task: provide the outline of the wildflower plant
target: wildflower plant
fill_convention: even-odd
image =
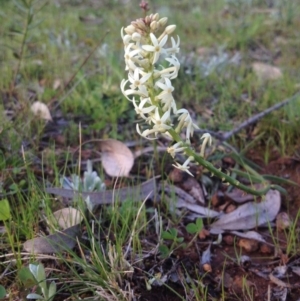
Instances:
[[[200,138],[204,140],[201,147],[200,155],[196,153],[191,146],[191,138],[198,127],[194,122],[188,110],[182,108],[178,109],[173,94],[174,88],[171,81],[177,77],[180,67],[180,62],[176,56],[179,52],[180,48],[180,39],[178,35],[175,39],[172,35],[176,29],[176,25],[167,25],[167,17],[160,18],[158,14],[153,14],[136,20],[120,31],[124,46],[125,69],[128,73],[128,78],[121,81],[121,90],[124,95],[133,105],[138,116],[143,120],[143,124],[137,123],[136,128],[138,133],[143,137],[149,139],[157,139],[159,134],[166,135],[172,139],[174,144],[167,149],[168,152],[174,159],[178,153],[183,153],[187,158],[183,164],[176,162],[175,167],[192,175],[190,171],[190,163],[194,162],[201,165],[210,171],[213,175],[217,176],[228,183],[254,195],[261,195],[266,193],[271,187],[270,185],[259,191],[250,188],[217,169],[209,162],[204,157],[205,148],[207,144],[211,144],[212,140],[210,134],[205,134]],[[185,139],[180,138],[183,130],[185,131]]]

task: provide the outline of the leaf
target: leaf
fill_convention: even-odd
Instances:
[[[1,285],[0,286],[0,299],[7,297],[6,296],[6,292],[5,288]]]
[[[37,268],[37,274],[36,278],[38,282],[40,287],[45,291],[47,287],[46,284],[46,276],[44,266],[41,264],[39,264]]]
[[[280,69],[277,67],[276,67],[266,64],[258,62],[256,62],[252,64],[252,67],[254,72],[260,80],[266,81],[267,80],[276,80],[282,77],[282,73]]]
[[[269,190],[265,197],[265,199],[259,203],[252,202],[240,206],[235,210],[227,214],[222,215],[219,219],[211,225],[211,233],[219,233],[223,230],[245,230],[252,229],[258,226],[265,224],[274,220],[278,213],[280,208],[281,203],[281,199],[280,194],[277,190]]]
[[[10,219],[11,217],[10,211],[10,207],[9,203],[7,199],[4,199],[0,201],[0,221],[4,221]]]
[[[198,229],[198,231],[201,231],[203,228],[203,219],[201,218],[197,218],[196,223],[196,225]]]
[[[177,230],[174,228],[172,228],[167,231],[163,231],[161,237],[164,239],[171,240],[175,240],[177,237]]]
[[[186,227],[187,232],[191,234],[193,234],[197,233],[197,228],[196,224],[192,223],[189,223]]]
[[[157,191],[156,178],[154,177],[143,183],[139,185],[126,187],[118,189],[102,191],[103,192],[82,192],[74,191],[69,189],[57,188],[46,188],[46,192],[66,198],[73,199],[82,196],[85,200],[88,196],[91,207],[96,209],[98,205],[111,204],[117,200],[123,202],[129,198],[133,201],[137,202],[142,200],[152,195],[157,196]]]
[[[18,278],[26,288],[32,287],[36,283],[35,279],[33,275],[30,271],[28,267],[22,267],[18,272]]]
[[[44,298],[40,295],[35,293],[31,293],[27,295],[26,298],[29,299],[34,299],[43,300]]]
[[[174,193],[175,193],[177,198],[177,202],[175,204],[177,209],[178,208],[185,208],[189,210],[197,213],[201,215],[202,216],[214,218],[220,215],[220,213],[205,207],[198,205],[193,197],[187,193],[182,189],[174,185],[171,185],[165,182],[162,188],[163,189],[165,193],[166,192],[172,195]]]
[[[48,296],[50,300],[50,301],[52,300],[56,293],[57,287],[56,288],[56,283],[53,281],[52,281],[49,286]]]
[[[32,111],[34,115],[46,120],[51,121],[52,121],[52,118],[49,110],[46,104],[43,103],[39,101],[35,101],[31,106],[31,111]]]
[[[160,254],[161,252],[161,255],[163,258],[167,258],[169,256],[170,252],[169,248],[165,245],[159,245],[159,249],[158,247]]]
[[[231,231],[231,233],[235,235],[243,238],[250,239],[262,242],[265,242],[264,238],[258,233],[255,231],[248,231],[244,233],[242,232],[235,231]]]
[[[105,171],[109,176],[114,177],[127,177],[132,168],[134,161],[134,156],[130,149],[123,143],[117,140],[112,139],[109,139],[101,141],[100,146],[102,154],[102,164]]]
[[[77,243],[76,237],[80,231],[80,225],[76,225],[61,231],[57,232],[54,234],[43,237],[39,237],[26,241],[23,245],[24,249],[28,252],[39,254],[40,253],[45,254],[54,253],[58,253],[72,249]]]

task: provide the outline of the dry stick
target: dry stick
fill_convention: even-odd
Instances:
[[[286,105],[290,102],[296,99],[300,96],[300,93],[296,93],[295,95],[290,98],[286,99],[282,102],[278,103],[271,107],[255,115],[254,115],[248,119],[232,130],[224,133],[218,133],[208,130],[197,130],[194,132],[201,133],[208,133],[215,137],[216,138],[221,141],[225,141],[232,137],[234,135],[241,131],[241,130],[258,121],[268,114],[276,110],[277,110]]]
[[[48,105],[51,106],[52,104],[63,92],[70,84],[74,79],[78,73],[82,68],[88,61],[93,54],[101,44],[109,32],[109,30],[108,30],[99,42],[92,50],[83,61],[76,71],[73,74],[67,82],[67,83],[64,84],[64,88],[57,93],[51,100]],[[60,101],[53,109],[55,110],[60,103]]]

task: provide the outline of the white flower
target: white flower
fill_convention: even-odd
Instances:
[[[160,117],[159,110],[156,106],[155,113],[149,116],[151,117],[149,118],[154,125],[153,128],[163,128],[168,129],[172,128],[166,123],[170,123],[170,111],[166,111],[162,116],[163,117]],[[165,131],[164,129],[163,133]]]
[[[172,36],[171,39],[172,47],[170,48],[165,49],[165,52],[168,54],[172,54],[179,53],[180,48],[179,47],[180,43],[180,39],[178,35],[177,37],[177,43],[176,43],[174,38]]]
[[[132,48],[134,44],[132,43],[131,43],[127,45],[125,49],[125,53],[124,55],[126,67],[125,70],[134,70],[138,67],[134,64],[134,60],[133,60],[136,55],[139,54],[140,50],[141,49],[136,49],[132,50]]]
[[[165,53],[165,51],[163,48],[163,47],[166,43],[168,38],[168,35],[165,35],[163,39],[159,42],[158,40],[153,33],[150,33],[150,38],[152,42],[153,45],[143,45],[142,48],[147,51],[150,52],[154,52],[153,60],[152,63],[153,65],[158,61],[159,57],[162,53]]]
[[[203,138],[203,144],[202,142],[200,154],[203,158],[205,154],[205,150],[207,143],[210,147],[212,143],[212,138],[210,134],[208,133],[206,133],[202,135],[200,139],[201,141]]]
[[[159,95],[164,96],[162,95],[168,94],[172,94],[173,90],[174,92],[174,87],[173,87],[169,78],[165,78],[165,80],[164,78],[165,84],[159,81],[158,81],[154,84],[163,90]],[[160,97],[158,96],[157,96],[158,98]],[[161,96],[160,99],[162,98]]]
[[[165,84],[160,81],[158,81],[154,84],[163,90],[156,98],[161,100],[161,101],[164,105],[162,109],[164,111],[170,110],[170,108],[172,108],[174,113],[177,111],[176,106],[175,100],[174,99],[172,93],[174,91],[174,87],[173,87],[169,78],[164,78]]]
[[[175,78],[178,76],[178,72],[180,68],[180,63],[177,58],[173,55],[169,58],[165,58],[169,63],[170,61],[170,66],[173,65],[173,67],[169,67],[161,70],[158,72],[161,77],[164,78],[174,79]]]
[[[145,107],[145,104],[149,103],[151,104],[150,100],[149,98],[145,98],[140,101],[139,105],[137,105],[135,100],[133,97],[133,104],[135,108],[136,113],[142,117],[142,118],[146,120],[149,119],[143,114],[148,114],[157,108],[155,107],[157,106],[152,105]]]
[[[138,88],[141,91],[145,91],[144,89],[146,88],[144,84],[147,82],[150,77],[151,77],[152,73],[144,73],[144,74],[140,79],[140,73],[142,73],[142,72],[139,68],[135,68],[133,75],[132,73],[129,73],[128,78],[131,83],[130,88],[134,90]]]
[[[124,29],[122,26],[121,31],[121,35],[124,45],[125,49],[126,47],[129,43],[132,38],[131,35],[127,34],[124,35]]]
[[[122,79],[120,87],[123,94],[128,100],[132,102],[133,100],[128,97],[128,95],[138,95],[144,98],[147,98],[148,96],[148,94],[147,89],[142,90],[126,89],[126,86],[129,81],[129,80]]]
[[[190,143],[190,137],[192,137],[194,132],[194,129],[198,129],[198,126],[194,124],[191,117],[189,113],[186,109],[181,109],[177,111],[177,114],[181,114],[182,115],[178,117],[179,123],[176,129],[177,133],[178,132],[183,128],[186,127],[186,142],[189,143]]]
[[[189,157],[188,158],[181,166],[180,164],[176,162],[176,164],[173,164],[174,167],[186,172],[192,176],[194,175],[189,171],[190,166],[189,168],[188,164],[195,159],[194,158],[194,157],[191,156]]]
[[[136,127],[136,129],[138,133],[139,134],[143,137],[149,140],[153,140],[157,139],[156,137],[152,138],[151,138],[147,136],[153,133],[153,130],[147,129],[142,132],[140,131],[139,124],[137,124]]]
[[[168,148],[167,147],[167,152],[171,154],[170,155],[174,158],[176,154],[176,153],[184,151],[186,148],[185,146],[181,147],[180,147],[182,144],[182,142],[179,142],[175,144]]]

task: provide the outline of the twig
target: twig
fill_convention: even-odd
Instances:
[[[296,99],[300,96],[300,93],[296,93],[295,95],[279,103],[278,103],[271,107],[249,118],[238,126],[232,130],[227,132],[221,133],[214,132],[209,130],[196,130],[195,132],[200,133],[198,134],[204,133],[208,133],[210,134],[217,139],[221,141],[225,141],[232,137],[234,135],[241,131],[243,129],[258,121],[268,114],[276,110],[277,110],[286,105],[290,102]]]

